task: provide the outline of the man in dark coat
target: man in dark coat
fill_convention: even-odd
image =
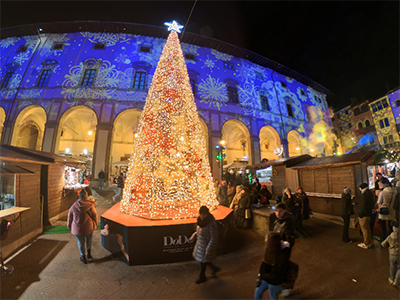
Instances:
[[[121,172],[119,177],[117,179],[117,183],[118,193],[113,197],[113,201],[116,201],[116,198],[119,196],[122,201],[122,198],[123,194],[124,182],[123,173]]]
[[[225,180],[221,181],[218,187],[217,192],[217,199],[220,205],[226,206],[227,207],[229,206],[227,194],[227,184]]]
[[[294,232],[295,232],[294,220],[293,216],[287,209],[286,205],[282,202],[276,205],[275,210],[275,215],[277,219],[274,224],[274,231],[279,232],[282,239],[280,240],[289,242],[291,250],[294,245],[295,241],[295,236]]]
[[[101,170],[98,174],[99,182],[99,189],[103,189],[104,188],[104,184],[105,174],[102,168]]]
[[[360,247],[364,249],[368,249],[372,247],[372,242],[370,226],[370,219],[375,202],[373,193],[368,189],[368,183],[362,183],[359,187],[361,192],[360,201],[359,221],[360,226],[363,236],[364,242],[357,245]]]
[[[350,216],[355,213],[354,212],[351,196],[351,191],[349,188],[345,187],[343,192],[342,195],[342,211],[341,215],[343,219],[344,223],[343,232],[342,238],[343,242],[350,243],[353,241],[349,238],[349,232]]]

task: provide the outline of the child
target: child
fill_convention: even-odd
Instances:
[[[400,272],[399,249],[399,222],[395,221],[391,222],[391,224],[393,227],[393,232],[381,243],[382,247],[388,246],[389,248],[390,275],[388,279],[389,283],[396,286],[399,285],[400,277]]]

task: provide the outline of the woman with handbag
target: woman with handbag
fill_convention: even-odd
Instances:
[[[72,205],[68,212],[67,227],[76,238],[77,239],[79,251],[81,256],[80,259],[82,263],[87,264],[87,259],[92,260],[93,258],[91,255],[92,235],[98,224],[98,217],[97,212],[95,208],[95,202],[89,199],[87,193],[84,188],[79,195],[78,199]],[[84,254],[87,253],[87,256]],[[87,248],[87,252],[85,251]]]
[[[251,221],[250,206],[251,208],[251,199],[248,190],[248,188],[246,187],[241,186],[240,190],[236,195],[234,200],[238,199],[238,203],[234,210],[234,223],[237,229],[246,229],[250,227]],[[246,213],[246,209],[247,211],[247,216]]]
[[[288,242],[281,241],[280,234],[276,232],[269,232],[267,239],[267,243],[263,260],[260,267],[258,280],[256,284],[257,288],[256,287],[254,298],[255,300],[262,299],[263,293],[267,290],[269,290],[269,298],[272,300],[278,299],[279,293],[284,289],[283,285],[287,280],[287,271],[289,267],[290,247]]]
[[[353,205],[351,201],[351,191],[349,188],[345,187],[342,194],[342,213],[341,215],[343,219],[344,223],[342,239],[342,241],[347,243],[351,243],[352,241],[349,237],[349,232],[350,216],[354,214],[354,210]]]
[[[394,221],[396,217],[394,207],[396,193],[392,187],[390,182],[387,179],[384,183],[384,187],[382,191],[379,195],[377,203],[379,208],[379,221],[381,228],[381,241],[385,240],[388,235],[393,231],[390,225],[390,221]]]

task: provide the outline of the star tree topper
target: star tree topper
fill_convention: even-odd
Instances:
[[[181,30],[184,26],[181,25],[174,20],[172,23],[165,22],[164,24],[167,26],[168,26],[168,31],[174,30],[175,31],[178,33],[181,33]]]

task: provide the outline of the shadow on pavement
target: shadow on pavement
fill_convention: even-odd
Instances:
[[[65,246],[68,242],[42,239],[36,239],[31,245],[16,256],[9,262],[15,268],[13,273],[10,274],[1,278],[1,299],[18,299],[31,284],[40,280],[39,275],[50,263],[54,258]]]

